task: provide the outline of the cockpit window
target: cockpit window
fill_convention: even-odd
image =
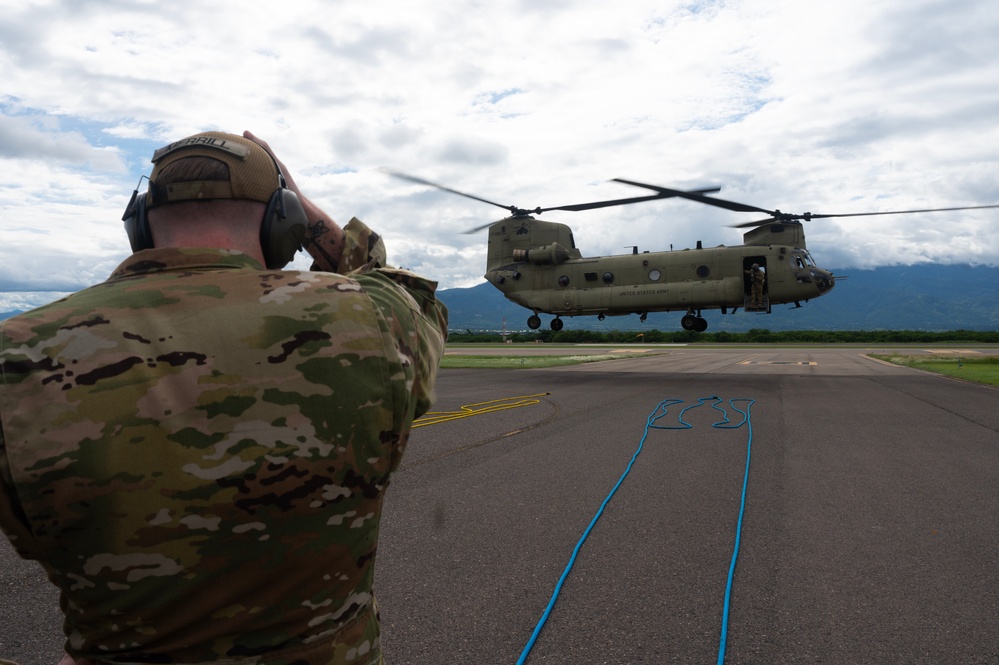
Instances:
[[[795,267],[800,268],[815,267],[816,265],[814,261],[808,252],[803,250],[796,250],[793,255],[793,259]]]

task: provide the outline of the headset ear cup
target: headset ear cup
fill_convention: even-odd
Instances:
[[[146,203],[146,192],[140,194],[135,190],[123,216],[125,228],[133,253],[154,247],[151,231],[148,222],[148,217]]]
[[[307,228],[308,220],[303,206],[295,193],[289,189],[279,188],[273,194],[268,204],[261,227],[261,245],[267,269],[281,269],[290,262],[301,248]]]

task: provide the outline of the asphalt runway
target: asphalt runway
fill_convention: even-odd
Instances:
[[[725,663],[998,663],[999,654],[999,391],[867,359],[860,348],[663,348],[653,350],[597,349],[620,359],[553,369],[441,371],[435,413],[417,428],[387,496],[376,574],[387,664],[514,664],[521,657],[577,544],[615,484],[621,483],[588,534],[525,663],[705,663],[718,661],[727,579],[732,558],[751,426],[752,444],[740,545],[728,614]],[[56,599],[34,564],[19,561],[4,542],[0,544],[0,655],[27,665],[54,665],[62,648]],[[725,418],[710,402],[683,412],[688,429],[646,428],[665,400],[677,400],[655,424],[676,427],[680,411],[715,396],[734,427],[751,399],[750,422],[728,430],[711,426]]]

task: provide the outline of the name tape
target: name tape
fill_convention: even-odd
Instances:
[[[167,145],[155,151],[151,161],[155,163],[167,155],[181,149],[196,147],[210,148],[222,151],[244,160],[250,152],[250,148],[245,145],[216,137],[201,136],[197,137],[190,137]]]

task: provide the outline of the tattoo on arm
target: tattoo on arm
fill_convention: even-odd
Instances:
[[[318,241],[323,235],[330,233],[331,229],[326,224],[324,220],[319,220],[308,228],[307,235],[303,241],[306,250],[317,259],[321,258],[328,264],[327,268],[332,272],[336,272],[340,262],[330,254],[326,247],[322,246]]]

